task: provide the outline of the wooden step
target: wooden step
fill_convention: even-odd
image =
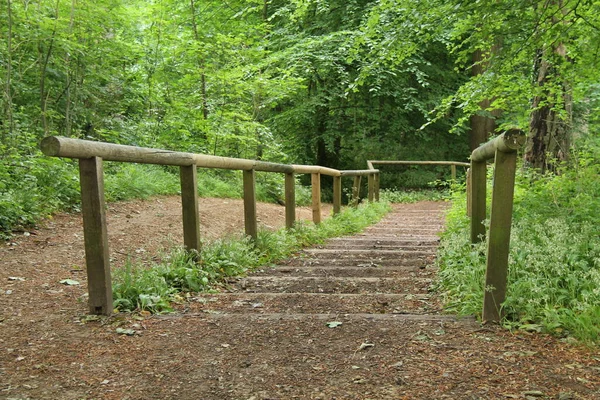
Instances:
[[[437,268],[433,266],[416,266],[412,265],[402,266],[376,266],[372,264],[364,264],[361,266],[350,267],[346,266],[324,265],[314,266],[277,266],[260,270],[252,273],[252,276],[312,276],[316,277],[320,276],[357,277],[391,277],[408,276],[429,277],[437,271]]]
[[[358,314],[418,314],[439,312],[440,307],[436,298],[430,294],[414,294],[410,293],[398,294],[381,293],[377,294],[347,294],[301,293],[220,293],[194,297],[188,302],[189,312],[202,312],[210,314],[241,314],[245,313],[252,314],[286,313],[295,314]]]
[[[231,287],[230,291],[264,293],[384,293],[427,293],[432,283],[432,278],[416,277],[409,276],[393,278],[385,277],[319,277],[285,276],[270,277],[266,276],[252,276],[229,281]]]

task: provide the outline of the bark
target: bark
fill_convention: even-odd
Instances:
[[[556,162],[567,161],[571,142],[572,96],[568,82],[561,75],[559,65],[570,62],[564,43],[559,43],[552,48],[538,49],[534,63],[535,83],[539,89],[532,103],[528,141],[524,158],[526,163],[542,172],[549,170],[556,171]],[[550,0],[549,4],[556,5],[564,16],[568,14],[568,10],[564,6],[562,0]],[[559,21],[554,15],[553,24],[566,23],[564,19]]]
[[[11,137],[14,129],[14,122],[12,110],[13,107],[12,102],[12,89],[11,87],[12,71],[12,9],[11,0],[7,0],[7,50],[6,71],[5,94],[4,92],[5,102],[5,107],[4,114],[7,120],[7,126],[5,131],[4,129],[5,136]],[[8,143],[8,141],[4,139],[4,143]]]
[[[65,108],[65,136],[70,137],[72,129],[71,112],[71,100],[72,96],[71,85],[75,81],[73,69],[70,66],[71,62],[71,58],[69,53],[67,52],[65,59],[65,65],[67,69],[67,74]],[[72,0],[71,5],[70,15],[69,30],[69,35],[71,38],[73,29],[74,21],[74,13],[76,2],[76,0]]]
[[[200,75],[202,111],[203,118],[206,120],[208,117],[207,92],[206,84],[207,86],[205,68],[206,70],[206,62],[204,57],[198,56],[197,62],[199,67]],[[200,43],[200,39],[197,26],[196,19],[196,8],[194,0],[190,0],[193,34],[194,32],[194,38],[197,43]]]
[[[47,105],[49,96],[49,92],[46,92],[46,80],[47,68],[51,57],[55,39],[57,26],[55,22],[53,31],[51,35],[47,49],[44,52],[44,47],[42,41],[38,41],[38,55],[40,63],[40,79],[39,83],[40,95],[41,120],[43,129],[45,135],[49,135],[49,128],[47,114]],[[57,0],[56,7],[55,21],[58,21],[59,15],[59,2]]]
[[[567,161],[571,140],[571,127],[572,103],[570,89],[566,83],[562,81],[557,68],[541,50],[535,60],[535,68],[537,76],[536,85],[542,89],[540,94],[533,99],[530,121],[530,129],[525,157],[525,162],[542,172],[549,170],[556,171],[555,161]],[[555,49],[555,54],[560,57],[565,57],[566,53],[562,44]],[[558,96],[551,94],[551,89],[558,86],[560,90]]]
[[[483,143],[487,142],[490,135],[495,129],[495,119],[487,116],[477,114],[470,117],[470,123],[471,128],[470,139],[470,148],[472,152]],[[474,77],[483,73],[486,65],[483,64],[484,56],[481,50],[476,50],[473,55],[473,64],[471,73]],[[488,109],[491,103],[490,99],[484,99],[479,104],[482,111]]]

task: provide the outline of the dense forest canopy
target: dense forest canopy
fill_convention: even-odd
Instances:
[[[502,306],[509,326],[597,342],[600,335],[600,197],[600,0],[0,0],[0,239],[8,239],[57,211],[79,207],[77,164],[72,160],[41,156],[39,140],[50,135],[286,163],[315,164],[342,169],[365,169],[367,159],[467,161],[472,149],[503,130],[518,127],[528,135],[527,147],[521,154],[515,189],[507,299]],[[469,315],[480,313],[486,266],[484,242],[473,247],[469,239],[470,223],[465,211],[466,197],[460,170],[438,258],[441,296],[445,298],[445,309]],[[180,192],[177,168],[106,162],[105,169],[106,196],[109,201]],[[237,197],[242,188],[240,171],[197,170],[200,196]],[[421,187],[449,176],[449,169],[409,168],[382,174],[381,187]],[[281,174],[256,174],[258,199],[281,202],[283,185]],[[299,184],[296,191],[296,203],[310,202],[311,191]],[[413,196],[414,192],[383,192],[381,198],[396,200]],[[166,282],[158,268],[146,269],[159,280],[143,282]],[[141,297],[155,296],[158,284],[151,283]],[[248,266],[245,261],[226,261],[229,266]],[[177,268],[178,273],[188,282],[188,269]],[[332,219],[337,225],[352,226],[349,221]],[[190,271],[199,272],[196,262]]]
[[[37,156],[39,139],[50,134],[238,157],[317,164],[338,168],[363,168],[366,159],[467,160],[471,147],[485,140],[491,130],[517,126],[531,134],[526,161],[543,170],[552,162],[546,156],[565,160],[572,136],[597,131],[600,92],[598,60],[600,37],[600,2],[587,0],[475,1],[449,0],[151,0],[38,0],[0,1],[0,110],[0,152],[6,165],[11,157]],[[406,186],[436,179],[436,172],[421,177],[415,172],[400,177]]]

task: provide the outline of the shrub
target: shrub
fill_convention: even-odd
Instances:
[[[507,297],[503,307],[506,317],[504,324],[509,327],[523,327],[560,335],[570,335],[585,341],[599,340],[600,326],[597,321],[600,314],[600,215],[597,211],[600,207],[600,188],[598,154],[599,145],[585,144],[574,156],[572,165],[563,165],[561,175],[539,175],[529,170],[520,169],[517,178],[510,253]],[[480,314],[483,295],[486,244],[471,246],[469,242],[469,224],[465,208],[465,195],[456,191],[453,198],[453,205],[448,215],[448,227],[443,236],[439,254],[440,280],[446,299],[448,309],[464,314]]]
[[[147,266],[133,265],[129,262],[122,268],[118,268],[115,274],[113,289],[114,307],[124,311],[131,311],[137,309],[155,312],[166,312],[171,310],[170,302],[177,298],[179,292],[193,292],[210,291],[220,284],[228,277],[242,275],[253,269],[287,257],[304,246],[321,242],[328,238],[357,232],[380,219],[389,209],[389,204],[382,202],[362,205],[357,208],[349,208],[316,226],[310,223],[299,223],[292,229],[284,229],[273,232],[264,230],[260,231],[255,242],[246,237],[222,239],[204,245],[200,254],[189,253],[180,248],[175,249],[160,257],[160,261]]]

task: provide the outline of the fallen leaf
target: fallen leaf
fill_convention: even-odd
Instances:
[[[94,321],[98,321],[102,318],[98,315],[87,315],[81,319],[81,322],[85,323]]]
[[[514,356],[525,357],[529,357],[534,355],[538,353],[535,351],[511,351],[503,353],[504,356],[509,357]]]
[[[70,286],[79,285],[80,285],[80,282],[77,281],[72,279],[64,279],[59,282],[59,283]]]
[[[11,281],[25,281],[25,278],[21,277],[8,277],[8,280]]]
[[[370,343],[365,342],[360,345],[358,350],[361,351],[365,349],[374,347],[375,345],[371,343]]]
[[[118,334],[130,336],[134,336],[136,332],[132,329],[128,329],[118,328],[116,330],[117,335]]]
[[[336,321],[330,321],[332,322],[328,322],[327,325],[330,328],[335,328],[343,324],[342,322]]]
[[[536,390],[531,390],[523,392],[523,395],[526,396],[539,397],[543,397],[544,395],[544,393],[540,391]]]

